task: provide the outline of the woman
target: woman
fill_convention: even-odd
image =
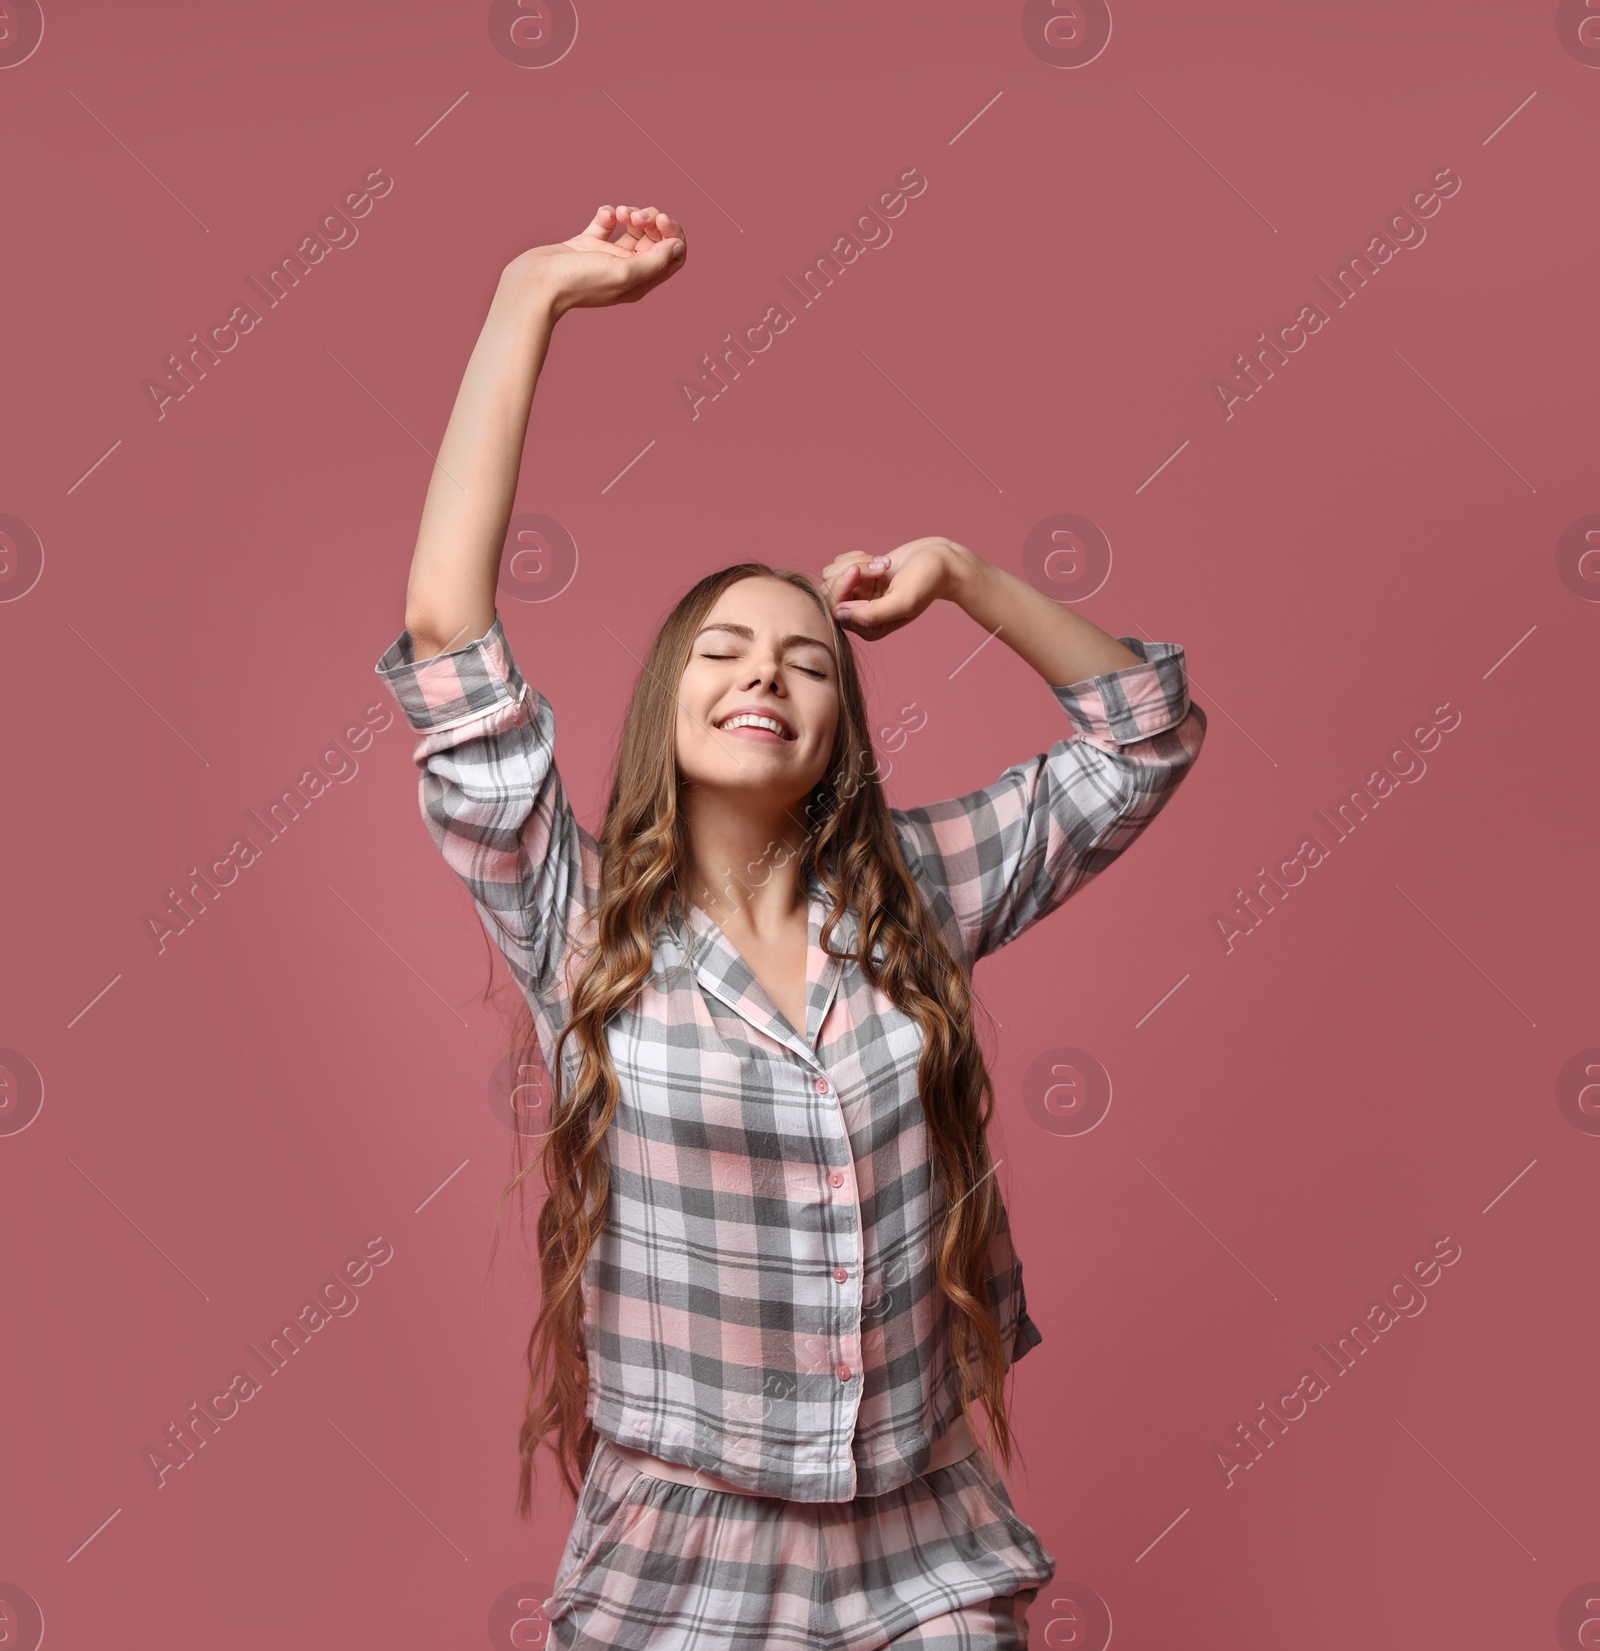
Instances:
[[[570,1647],[1022,1646],[1028,1605],[1056,1568],[972,1432],[974,1398],[1009,1470],[1005,1371],[1037,1341],[985,1137],[994,1094],[974,1032],[970,971],[1117,858],[1164,805],[1200,750],[1206,719],[1189,701],[1182,648],[1110,635],[946,538],[921,538],[882,556],[837,556],[817,580],[747,561],[706,576],[672,609],[637,677],[599,840],[576,821],[553,761],[553,711],[515,664],[493,600],[533,392],[555,322],[570,309],[635,301],[683,267],[684,230],[656,209],[602,208],[580,236],[521,254],[506,267],[460,389],[427,496],[406,599],[405,631],[377,663],[417,733],[423,817],[520,983],[554,1088],[541,1157],[548,1191],[538,1219],[543,1298],[531,1339],[519,1511],[529,1513],[534,1450],[549,1443],[578,1505],[546,1609],[553,1644]],[[868,720],[847,631],[871,641],[911,621],[937,599],[953,602],[1040,672],[1072,725],[1055,746],[968,796],[917,809],[890,809],[875,774]]]

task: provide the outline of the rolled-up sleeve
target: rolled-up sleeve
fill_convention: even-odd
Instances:
[[[373,667],[388,685],[418,737],[412,756],[420,770],[420,810],[432,839],[472,896],[482,920],[524,990],[545,999],[560,997],[566,947],[592,908],[598,868],[598,847],[574,816],[554,760],[554,714],[547,700],[522,679],[497,615],[487,634],[459,649],[417,661],[410,632],[404,630]]]
[[[1184,649],[1177,644],[1122,637],[1117,640],[1139,656],[1141,663],[1051,689],[1072,728],[1046,752],[1008,768],[993,784],[956,798],[918,808],[891,810],[907,861],[955,953],[968,966],[1015,939],[1113,863],[1159,814],[1198,757],[1207,727],[1204,712],[1189,697]]]

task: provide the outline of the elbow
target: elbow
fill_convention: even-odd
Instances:
[[[488,634],[497,617],[493,587],[483,590],[419,576],[415,569],[405,591],[404,610],[406,628],[414,644],[414,657],[420,659],[461,649]]]
[[[436,614],[408,611],[405,617],[405,628],[411,639],[413,658],[419,661],[460,648],[484,632],[474,629],[470,621],[452,628]]]
[[[1169,790],[1179,784],[1193,768],[1203,746],[1208,725],[1206,715],[1199,705],[1191,701],[1184,717],[1151,742],[1152,752],[1165,770],[1165,785]]]
[[[1103,746],[1125,762],[1135,772],[1142,769],[1159,771],[1173,784],[1186,773],[1196,760],[1203,745],[1208,725],[1206,714],[1197,703],[1190,701],[1183,716],[1159,731],[1133,741]]]
[[[1192,701],[1185,715],[1167,728],[1133,745],[1123,747],[1121,753],[1127,764],[1131,798],[1142,796],[1158,799],[1161,807],[1192,770],[1203,745],[1207,728],[1207,719],[1202,709]]]
[[[1185,753],[1184,768],[1193,764],[1203,745],[1208,727],[1208,718],[1199,704],[1191,700],[1184,718],[1175,726],[1173,731],[1180,741]]]

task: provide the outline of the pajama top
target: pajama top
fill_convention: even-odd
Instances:
[[[804,1502],[845,1501],[898,1488],[927,1469],[933,1442],[961,1411],[934,1246],[943,1229],[919,1086],[920,1029],[847,958],[823,952],[819,933],[829,902],[814,877],[809,889],[806,1026],[792,1027],[714,920],[692,905],[654,938],[651,973],[635,998],[606,1023],[621,1093],[605,1143],[612,1181],[605,1224],[584,1271],[588,1415],[599,1434],[666,1460],[703,1468],[742,1489]],[[1182,647],[1122,637],[1142,663],[1051,689],[1070,727],[1048,751],[1006,769],[993,784],[954,799],[891,812],[900,847],[961,968],[1015,939],[1119,857],[1157,815],[1193,763],[1205,736],[1203,710],[1190,703]],[[554,715],[546,698],[523,680],[498,617],[480,640],[418,662],[408,631],[376,663],[417,735],[420,808],[431,838],[468,890],[533,1011],[547,1066],[568,1013],[572,943],[596,906],[600,852],[575,816],[553,759]],[[986,1289],[1009,1365],[1043,1339],[1029,1312],[1004,1207],[987,1259]],[[855,945],[856,914],[848,912],[832,936],[832,954]],[[568,1093],[577,1067],[575,1040],[563,1052]]]

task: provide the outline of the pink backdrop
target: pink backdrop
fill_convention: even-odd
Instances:
[[[688,268],[646,304],[568,318],[540,383],[517,511],[532,516],[499,604],[520,663],[557,706],[563,773],[591,825],[635,662],[664,609],[699,572],[750,555],[799,566],[940,532],[1037,581],[1115,634],[1182,642],[1211,733],[1173,807],[1114,870],[977,975],[996,1033],[1001,1168],[1043,1345],[1017,1368],[1015,1500],[1060,1564],[1032,1619],[1045,1647],[1229,1647],[1593,1646],[1600,1599],[1593,1509],[1597,1131],[1591,828],[1599,572],[1592,159],[1600,132],[1600,17],[1548,0],[1183,4],[621,4],[531,5],[44,6],[7,0],[2,40],[6,312],[0,623],[8,785],[0,1172],[4,1368],[0,1647],[94,1645],[538,1646],[514,1600],[547,1590],[573,1511],[549,1473],[531,1526],[511,1510],[532,1273],[515,1242],[487,1260],[511,1143],[495,1084],[511,998],[486,1003],[487,941],[420,822],[410,739],[371,665],[395,635],[429,465],[498,271],[521,248],[577,232],[599,202],[660,205],[689,228]],[[1060,713],[1028,668],[951,609],[868,649],[893,798],[910,804],[981,784],[1057,737]],[[344,1265],[379,1255],[290,1366],[269,1379],[250,1354]],[[156,1478],[148,1453],[243,1368],[263,1383],[189,1462]],[[685,396],[706,355],[783,303],[793,318],[714,395]],[[852,230],[862,250],[807,307],[784,287]],[[329,250],[274,306],[253,286],[316,230]],[[230,884],[159,938],[154,916],[214,861]],[[270,838],[251,814],[298,785],[300,816]],[[1338,1376],[1333,1343],[1359,1318],[1374,1344]],[[1335,270],[1370,248],[1369,278],[1337,303]],[[191,334],[223,347],[176,379]]]

